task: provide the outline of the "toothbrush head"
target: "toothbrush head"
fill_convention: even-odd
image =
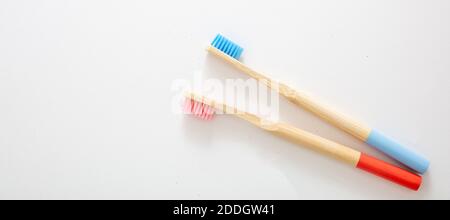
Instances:
[[[212,107],[208,105],[194,100],[189,98],[186,98],[184,103],[183,108],[185,114],[191,114],[195,116],[204,120],[209,120],[213,119],[214,114],[216,110]]]
[[[243,48],[226,38],[219,34],[217,34],[217,35],[212,42],[211,45],[224,53],[237,60],[239,60],[240,57],[243,51]]]

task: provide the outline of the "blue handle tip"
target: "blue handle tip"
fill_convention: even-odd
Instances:
[[[374,129],[373,129],[369,135],[366,141],[368,144],[383,152],[393,158],[407,166],[412,169],[422,174],[426,172],[429,166],[429,162],[426,158],[419,154],[409,149]]]

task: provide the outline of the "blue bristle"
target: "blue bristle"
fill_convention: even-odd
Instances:
[[[220,37],[220,35],[216,35],[216,36],[211,44],[211,45],[215,45]]]
[[[229,51],[230,56],[234,57],[236,53],[237,47],[233,47],[230,51],[230,53]]]
[[[214,39],[211,44],[211,45],[225,53],[230,56],[236,59],[239,59],[243,51],[243,47],[242,49],[240,46],[224,37],[222,35],[218,34]]]
[[[216,46],[218,49],[222,49],[221,48],[225,42],[225,41],[221,35],[218,39],[218,41],[216,42]]]
[[[228,54],[228,50],[231,46],[231,45],[228,40],[224,42],[226,43],[224,44],[222,49],[221,49],[223,52]]]

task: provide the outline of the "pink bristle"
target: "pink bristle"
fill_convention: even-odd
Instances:
[[[204,120],[210,120],[213,118],[214,112],[214,108],[213,108],[210,106],[203,103],[198,102],[191,99],[186,99],[184,105],[184,112],[187,114],[192,114]]]
[[[209,120],[210,117],[212,113],[212,108],[210,106],[206,106],[205,113],[205,117],[204,118],[205,120]]]
[[[199,107],[199,104],[198,103],[194,101],[193,103],[192,112],[195,116],[197,116]]]
[[[206,120],[211,120],[213,117],[214,113],[214,109],[209,106],[208,107]]]
[[[205,120],[206,120],[206,107],[208,107],[204,104],[202,104],[202,109],[201,118]]]
[[[183,111],[186,114],[191,114],[192,112],[192,100],[188,99],[185,99]]]
[[[198,117],[200,117],[202,110],[202,104],[197,102],[195,102],[195,115]]]

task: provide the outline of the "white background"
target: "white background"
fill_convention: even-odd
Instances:
[[[1,0],[0,5],[0,199],[450,199],[450,2],[445,0],[301,1],[199,1],[125,1],[97,0],[67,1]],[[210,122],[172,114],[171,109],[172,98],[177,93],[171,90],[173,81],[179,79],[191,80],[194,72],[200,70],[209,77],[247,78],[222,61],[208,55],[203,48],[220,32],[244,47],[243,62],[307,92],[339,110],[378,129],[427,156],[432,163],[419,192],[414,192],[273,136],[235,117],[222,116]],[[368,146],[281,99],[281,120],[330,139],[391,161]]]

